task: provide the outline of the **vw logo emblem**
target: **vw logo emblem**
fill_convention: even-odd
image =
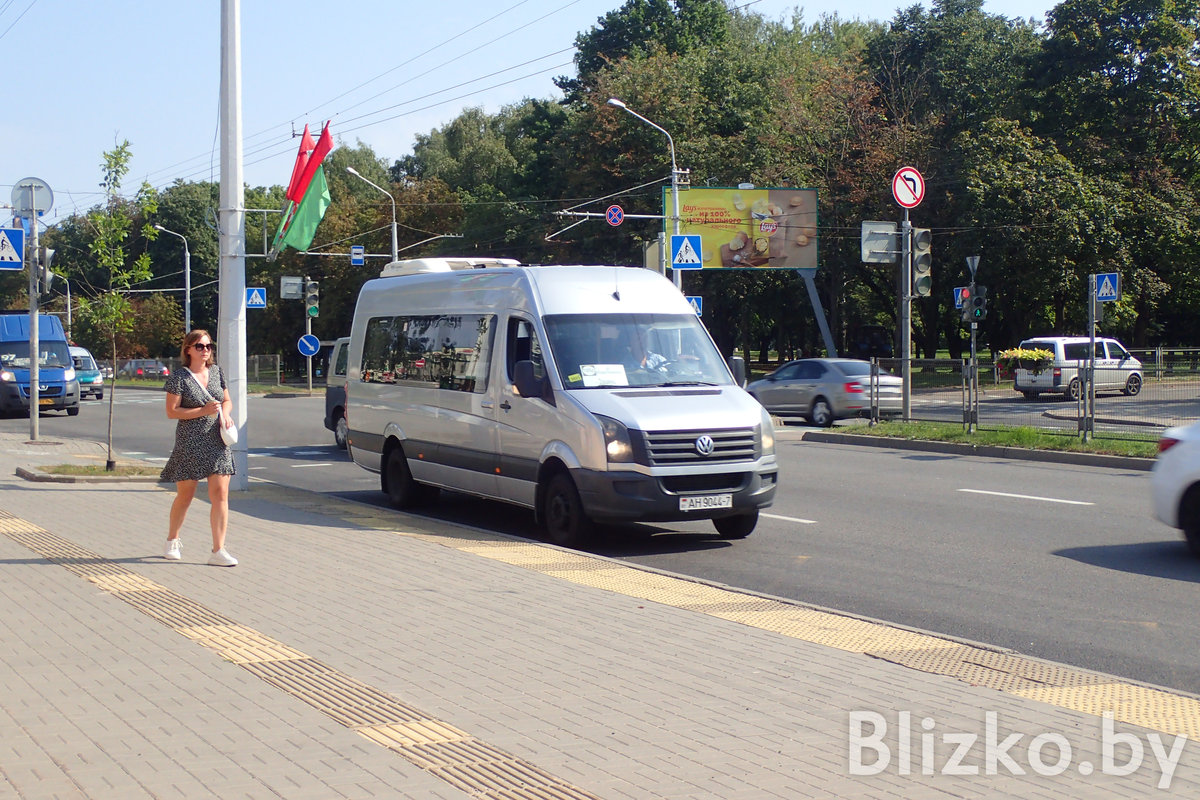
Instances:
[[[712,454],[715,446],[712,438],[708,435],[702,435],[695,440],[695,449],[698,454],[702,456],[708,456]]]

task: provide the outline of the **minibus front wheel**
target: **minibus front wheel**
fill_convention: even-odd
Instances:
[[[586,515],[578,491],[569,475],[559,472],[551,477],[542,493],[540,515],[543,527],[548,539],[553,543],[565,547],[577,548],[589,540],[593,529],[592,521]]]

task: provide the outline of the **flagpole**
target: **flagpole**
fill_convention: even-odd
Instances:
[[[246,352],[245,269],[245,227],[241,99],[240,0],[221,0],[221,53],[220,108],[221,152],[219,226],[219,279],[218,359],[226,375],[228,389],[233,405],[233,420],[240,431],[233,449],[235,473],[230,482],[230,490],[246,491],[248,487]]]

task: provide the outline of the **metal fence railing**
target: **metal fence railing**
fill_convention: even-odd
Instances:
[[[1002,374],[988,358],[979,361],[976,425],[981,428],[1031,427],[1067,435],[1082,435],[1085,431],[1123,438],[1156,438],[1165,428],[1200,421],[1200,348],[1157,348],[1131,351],[1142,362],[1140,390],[1135,395],[1107,389],[1096,392],[1093,407],[1088,401],[1086,362],[1076,365],[1083,386],[1077,399],[1064,394],[1045,393],[1029,398],[1014,388],[1013,378]],[[972,420],[968,361],[955,359],[912,359],[911,368],[910,419],[918,421],[960,422],[966,426]],[[900,376],[903,365],[901,359],[879,359],[880,367]]]

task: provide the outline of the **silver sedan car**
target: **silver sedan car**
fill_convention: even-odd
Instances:
[[[811,358],[788,362],[763,378],[749,383],[746,388],[769,412],[781,416],[803,416],[813,425],[828,427],[837,419],[868,415],[872,406],[871,364],[866,360],[834,358]],[[902,409],[902,379],[881,368],[875,389],[880,416],[899,415]]]

